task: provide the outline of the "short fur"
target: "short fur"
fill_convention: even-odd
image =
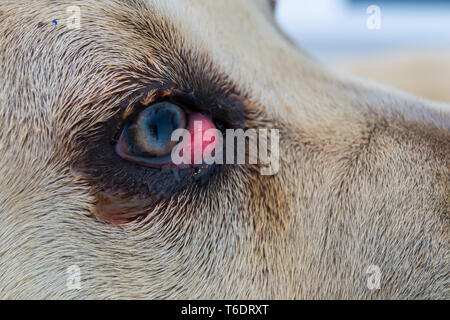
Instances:
[[[278,30],[271,12],[271,0],[146,0],[0,1],[0,298],[152,298],[252,298],[285,299],[313,298],[368,299],[393,298],[449,298],[450,106],[431,102],[389,88],[332,72],[308,59]],[[143,188],[142,169],[120,161],[114,154],[94,152],[108,149],[121,114],[139,94],[156,85],[165,89],[189,91],[207,112],[233,123],[245,109],[247,127],[280,128],[281,168],[275,176],[261,176],[254,166],[223,166],[199,182],[185,173],[178,187],[172,187],[170,174],[148,175],[150,185],[159,186],[151,177],[171,186],[158,190]],[[61,22],[56,28],[50,21],[67,17],[66,7],[75,3],[82,9],[81,30],[69,30]],[[380,290],[369,290],[365,273],[369,265],[379,265],[382,274]],[[81,290],[67,290],[67,270],[72,264],[81,267]],[[117,210],[113,218],[103,206],[107,201]],[[207,107],[228,110],[221,114]]]

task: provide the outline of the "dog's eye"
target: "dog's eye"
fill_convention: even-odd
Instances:
[[[126,124],[120,135],[116,148],[117,154],[124,159],[133,162],[151,167],[160,167],[170,163],[170,159],[172,148],[179,142],[171,140],[172,133],[177,129],[185,129],[187,122],[187,115],[183,109],[176,105],[168,102],[161,102],[149,106],[134,117],[130,122]]]

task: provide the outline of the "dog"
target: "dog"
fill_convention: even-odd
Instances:
[[[448,104],[429,101],[388,87],[328,69],[302,51],[278,28],[273,15],[273,0],[108,0],[50,1],[1,0],[0,5],[0,255],[0,297],[4,299],[449,299],[450,109]],[[116,148],[129,121],[158,102],[174,116],[180,116],[179,106],[209,118],[218,129],[279,129],[279,171],[272,175],[260,175],[260,164],[217,165],[183,168],[157,168],[121,157]]]

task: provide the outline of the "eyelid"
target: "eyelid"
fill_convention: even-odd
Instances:
[[[122,111],[121,115],[121,119],[125,122],[143,110],[150,105],[156,102],[167,94],[170,90],[166,88],[153,88],[144,93],[139,95],[133,99],[127,102],[126,108]]]
[[[166,101],[171,102],[179,106],[185,106],[189,108],[197,109],[194,102],[195,100],[192,93],[188,93],[177,89],[165,87],[160,87],[156,88],[153,88],[144,93],[142,93],[135,98],[130,100],[127,104],[126,108],[122,111],[121,118],[124,122],[128,120],[152,104],[155,104],[159,102]]]

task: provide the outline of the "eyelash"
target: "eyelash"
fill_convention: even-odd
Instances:
[[[140,111],[141,112],[153,104],[166,101],[177,105],[189,113],[193,111],[199,111],[200,109],[195,102],[195,98],[189,93],[184,93],[175,89],[162,89],[157,91],[151,91],[146,94],[142,94],[125,104],[127,107],[121,113],[121,118],[123,121],[121,128],[116,133],[115,139],[117,138],[123,128],[139,115]]]

